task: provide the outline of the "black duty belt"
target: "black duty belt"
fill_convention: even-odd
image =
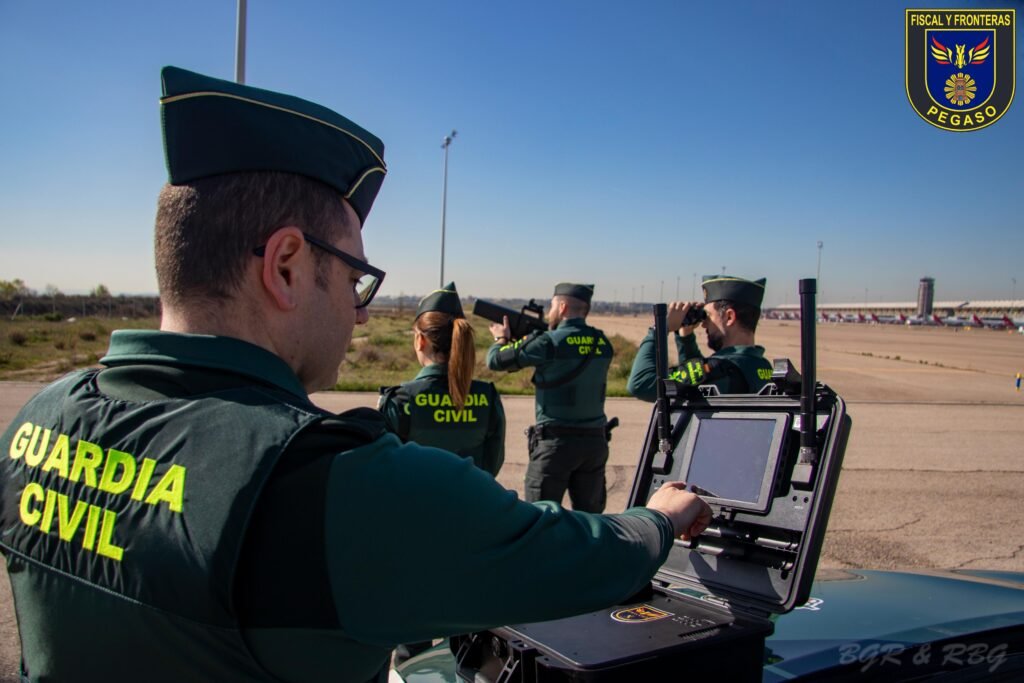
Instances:
[[[532,430],[539,439],[546,439],[562,437],[606,437],[607,431],[605,426],[593,427],[576,427],[560,425],[542,424],[529,427],[527,433]]]

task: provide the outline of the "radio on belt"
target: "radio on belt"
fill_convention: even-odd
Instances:
[[[539,623],[519,624],[451,638],[459,679],[481,683],[546,683],[550,681],[605,681],[662,680],[666,676],[714,676],[716,680],[761,680],[766,638],[774,630],[770,615],[786,613],[807,601],[818,561],[851,424],[844,401],[827,386],[815,382],[815,279],[801,280],[801,375],[788,360],[775,361],[772,381],[758,394],[719,395],[715,386],[687,387],[666,379],[661,383],[630,495],[629,506],[643,505],[664,482],[683,480],[712,506],[714,519],[704,534],[688,542],[677,541],[649,587],[620,605],[574,617]],[[658,377],[668,376],[664,304],[655,305]]]

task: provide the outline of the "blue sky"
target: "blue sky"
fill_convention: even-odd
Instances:
[[[952,133],[930,126],[912,111],[904,85],[904,3],[608,2],[589,0],[316,2],[249,0],[246,82],[310,99],[342,113],[385,140],[389,174],[363,232],[370,261],[387,271],[384,294],[424,294],[439,285],[442,137],[454,127],[459,133],[450,150],[445,274],[465,295],[547,297],[558,280],[595,282],[597,300],[634,301],[691,296],[694,274],[721,273],[768,278],[767,304],[796,303],[796,280],[815,275],[820,239],[823,302],[913,300],[920,276],[935,277],[937,299],[995,299],[1024,296],[1024,96],[1019,91],[1007,114],[992,126],[972,133]],[[165,178],[159,124],[159,68],[167,63],[224,78],[234,78],[235,1],[177,0],[173,3],[0,1],[0,279],[20,278],[36,290],[52,284],[69,293],[105,284],[114,292],[156,292],[151,243],[155,198]],[[1015,63],[1021,70],[1024,38],[1018,29]],[[996,2],[979,5],[1016,7],[1020,23],[1024,2]],[[911,6],[965,6],[963,2]]]

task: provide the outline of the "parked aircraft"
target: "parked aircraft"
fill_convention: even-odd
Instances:
[[[973,321],[955,316],[951,316],[944,318],[940,318],[933,314],[932,319],[936,325],[951,327],[955,328],[976,325],[978,324]]]
[[[879,316],[873,313],[870,316],[870,322],[880,324],[906,324],[907,319],[904,315],[900,314],[893,316]]]
[[[1013,320],[1004,314],[1000,317],[991,317],[979,318],[976,314],[972,317],[974,324],[991,329],[1007,329],[1012,330],[1024,325],[1024,320]]]

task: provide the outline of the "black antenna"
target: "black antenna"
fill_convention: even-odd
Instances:
[[[816,377],[816,279],[808,278],[799,280],[799,290],[801,306],[801,411],[799,459],[794,468],[792,480],[795,485],[810,486],[814,479],[814,470],[818,461],[817,442],[817,424],[815,399]]]
[[[670,438],[669,403],[664,382],[668,375],[667,322],[667,306],[664,302],[653,305],[656,360],[657,396],[656,403],[658,415],[658,451],[652,463],[652,471],[659,473],[666,473],[671,467],[671,442]]]

